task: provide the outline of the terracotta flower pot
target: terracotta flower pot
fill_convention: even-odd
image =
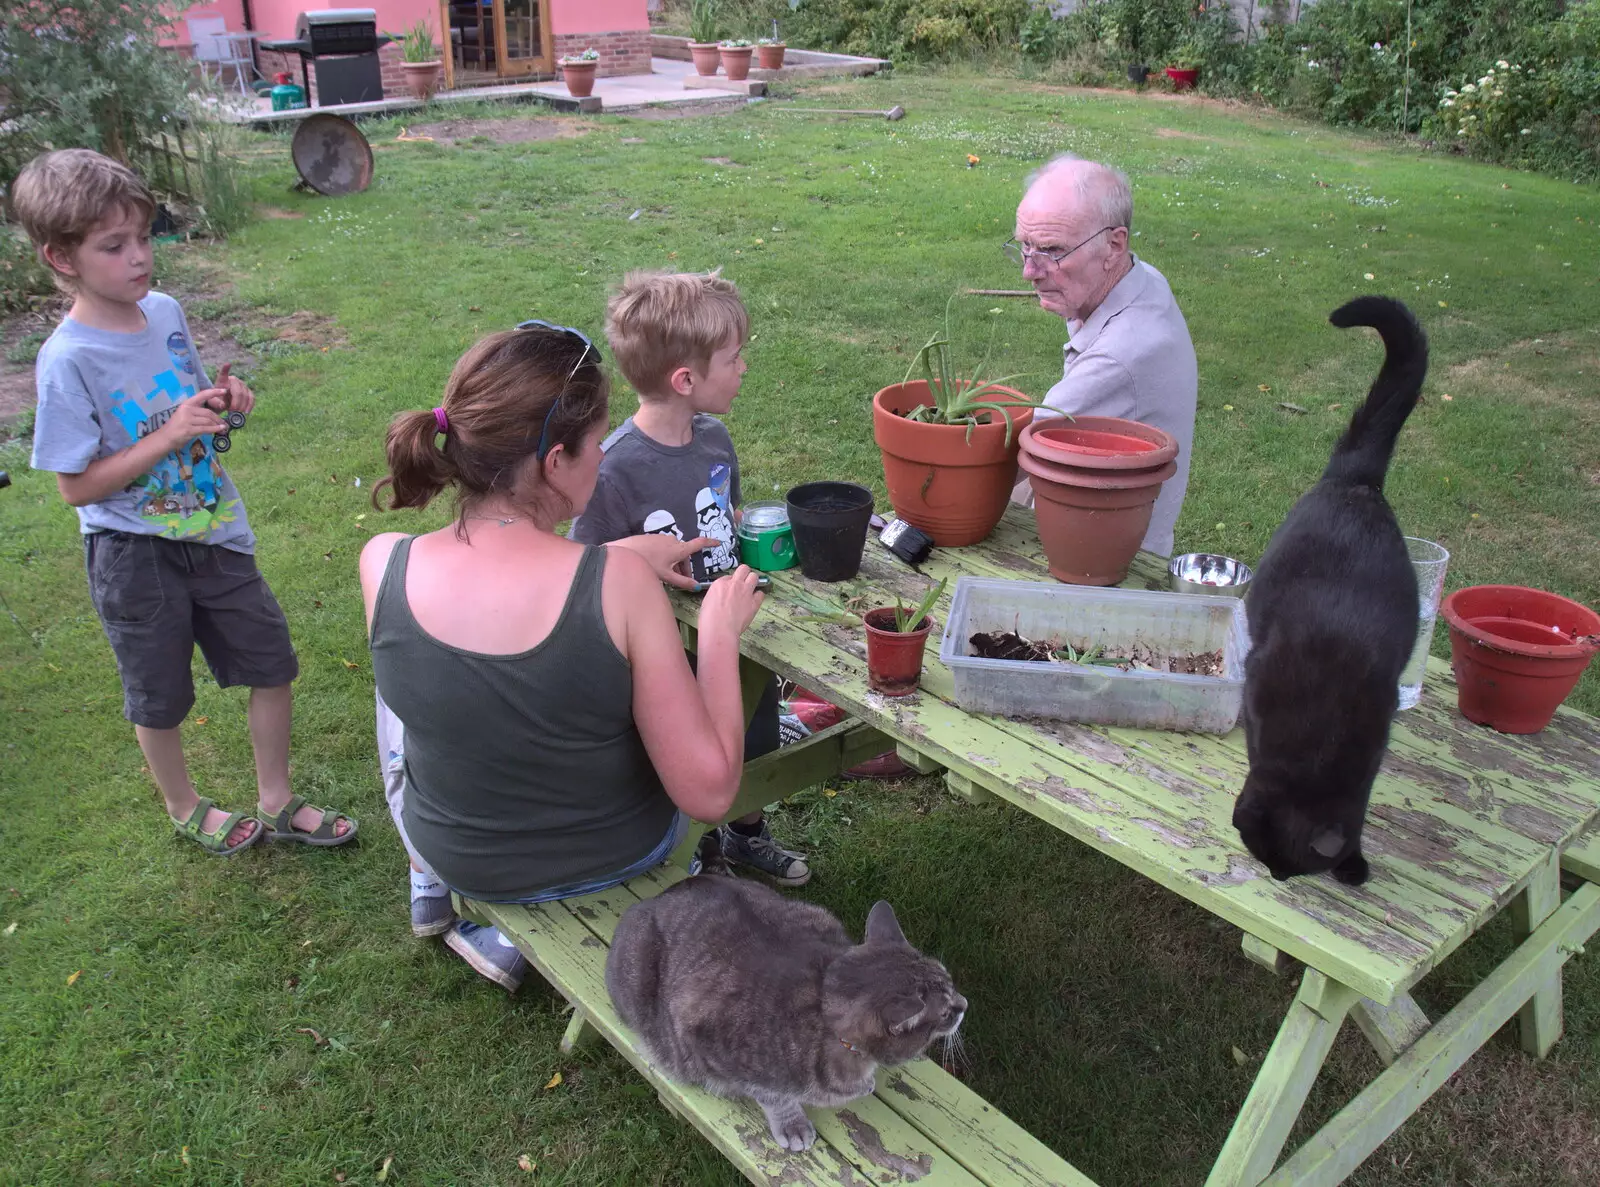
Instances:
[[[754,47],[732,47],[722,46],[720,50],[720,60],[726,77],[731,81],[740,81],[748,78]]]
[[[1016,463],[1021,432],[1033,417],[1032,408],[1020,408],[1012,414],[1013,431],[1008,445],[1006,422],[998,416],[971,429],[964,425],[927,424],[906,419],[905,413],[934,399],[925,379],[882,388],[873,399],[874,439],[880,448],[889,498],[898,517],[930,535],[939,547],[958,547],[976,543],[988,536],[1003,514],[1016,479]],[[1003,387],[995,392],[996,400],[1027,401],[1025,394]]]
[[[698,75],[708,77],[716,75],[721,62],[720,46],[717,42],[703,43],[690,42],[689,47],[695,69]]]
[[[401,69],[407,88],[414,97],[424,102],[430,99],[437,90],[442,72],[442,60],[427,62],[401,62]]]
[[[1449,627],[1453,665],[1458,687],[1458,708],[1467,719],[1506,733],[1526,734],[1541,731],[1576,685],[1593,656],[1600,651],[1600,615],[1581,604],[1552,593],[1521,587],[1492,585],[1464,588],[1446,597],[1440,607]]]
[[[757,55],[760,68],[771,70],[782,69],[786,48],[786,44],[780,43],[773,45],[761,45],[757,47]]]
[[[1164,70],[1167,78],[1172,81],[1175,90],[1180,92],[1194,89],[1197,84],[1200,71],[1196,68],[1183,68],[1169,67]]]
[[[1057,417],[1031,423],[1022,431],[1018,464],[1028,474],[1034,494],[1037,527],[1052,575],[1067,583],[1102,586],[1121,583],[1146,533],[1162,483],[1176,473],[1178,444],[1173,436],[1153,426],[1118,418],[1080,417],[1070,422]]]
[[[564,78],[570,94],[574,97],[587,97],[592,94],[598,65],[598,61],[592,60],[562,61]]]
[[[864,617],[867,640],[868,679],[870,688],[887,696],[904,696],[916,691],[919,685],[926,641],[934,626],[933,617],[925,616],[913,631],[902,632],[895,630],[895,608],[879,608],[868,612]]]

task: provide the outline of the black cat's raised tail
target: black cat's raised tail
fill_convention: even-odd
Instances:
[[[1381,492],[1397,438],[1418,399],[1428,363],[1427,338],[1408,308],[1396,299],[1368,295],[1351,301],[1334,311],[1328,319],[1336,327],[1368,326],[1376,329],[1385,344],[1386,358],[1367,395],[1333,452],[1322,480],[1344,484],[1369,486]]]

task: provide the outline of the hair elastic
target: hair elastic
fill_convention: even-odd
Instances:
[[[433,414],[436,422],[438,434],[447,435],[449,431],[448,419],[445,411],[443,407],[434,407]]]

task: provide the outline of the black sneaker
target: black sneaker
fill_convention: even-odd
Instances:
[[[720,826],[709,830],[703,834],[698,844],[695,856],[691,863],[690,871],[692,875],[725,876],[733,876],[723,852],[722,843],[720,834],[724,831]]]
[[[801,886],[809,881],[811,874],[804,855],[778,847],[770,832],[767,823],[763,818],[759,834],[747,836],[730,827],[724,826],[717,831],[721,834],[722,854],[730,864],[748,867],[784,886]]]

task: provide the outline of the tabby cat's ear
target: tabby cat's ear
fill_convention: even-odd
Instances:
[[[886,901],[880,900],[870,909],[866,927],[866,942],[871,943],[892,943],[903,944],[907,942],[899,926],[891,905]]]
[[[902,993],[888,1000],[882,1008],[881,1013],[882,1020],[889,1034],[895,1036],[905,1033],[917,1025],[922,1019],[925,1009],[925,1003],[921,997]]]

